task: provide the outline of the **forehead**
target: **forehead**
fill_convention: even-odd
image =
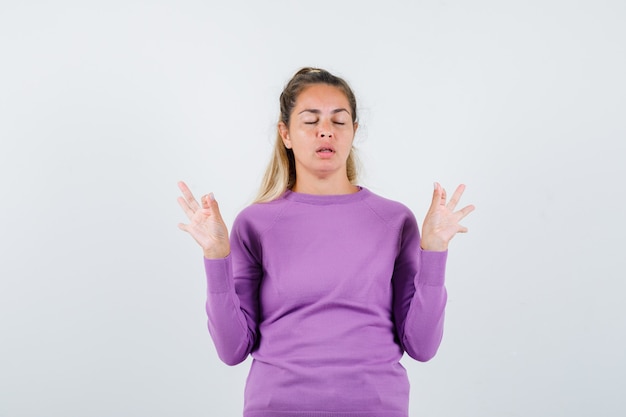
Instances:
[[[327,110],[334,110],[342,108],[347,110],[351,113],[350,105],[348,99],[342,89],[328,84],[314,84],[304,88],[298,96],[295,105],[294,110],[310,109]]]

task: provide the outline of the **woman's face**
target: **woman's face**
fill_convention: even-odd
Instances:
[[[327,84],[314,84],[304,89],[297,98],[287,127],[283,122],[279,123],[279,131],[286,147],[293,150],[296,165],[297,181],[309,178],[326,179],[334,177],[342,181],[347,178],[346,163],[351,150],[354,137],[358,125],[352,121],[352,115],[349,101],[341,89]]]

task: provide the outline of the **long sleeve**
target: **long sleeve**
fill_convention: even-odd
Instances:
[[[207,282],[207,292],[206,311],[208,319],[208,328],[220,359],[228,365],[234,365],[244,361],[256,344],[258,332],[258,291],[261,274],[261,268],[255,257],[251,242],[247,239],[247,235],[250,231],[236,221],[231,234],[231,254],[223,259],[204,259]]]
[[[427,361],[434,357],[442,340],[445,310],[447,295],[444,283],[447,252],[437,252],[425,251],[420,248],[420,239],[418,227],[414,217],[410,216],[406,220],[401,234],[400,249],[394,268],[393,284],[394,290],[394,317],[400,343],[408,355],[419,361]]]

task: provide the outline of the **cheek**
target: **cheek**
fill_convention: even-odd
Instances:
[[[299,127],[295,129],[291,130],[291,140],[301,142],[310,141],[312,137],[316,134],[314,128],[308,127]]]
[[[354,140],[355,136],[355,134],[354,130],[350,129],[345,129],[347,130],[340,132],[341,136],[344,141],[351,144]]]

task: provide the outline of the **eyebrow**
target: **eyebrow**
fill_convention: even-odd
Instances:
[[[307,112],[315,114],[321,114],[321,111],[317,109],[305,109],[300,112],[297,114],[301,114]],[[339,108],[332,111],[331,110],[331,114],[336,114],[341,112],[345,112],[349,114],[351,113],[346,109],[344,108]]]

